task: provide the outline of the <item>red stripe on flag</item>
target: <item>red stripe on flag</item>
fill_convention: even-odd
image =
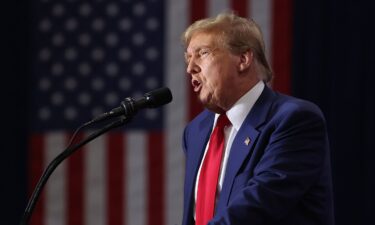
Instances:
[[[200,19],[204,18],[207,14],[207,0],[191,0],[190,3],[190,22],[193,22]]]
[[[67,224],[78,224],[76,225],[84,224],[84,199],[83,201],[84,193],[84,151],[84,147],[79,149],[70,156],[67,160],[67,198]],[[84,139],[84,137],[82,133],[77,134],[76,143]],[[67,140],[69,140],[70,136],[67,136]]]
[[[107,182],[108,186],[107,191],[108,200],[107,207],[107,214],[108,224],[124,224],[124,194],[124,184],[123,180],[124,176],[124,155],[125,148],[124,141],[124,137],[123,133],[118,132],[114,132],[107,135],[107,160],[108,169],[107,175],[108,179]]]
[[[233,11],[237,13],[237,15],[241,16],[242,17],[247,17],[248,15],[248,4],[250,4],[251,3],[247,1],[249,0],[231,0],[231,7]]]
[[[191,23],[195,21],[203,18],[206,17],[207,13],[207,0],[191,0],[190,3],[190,21]],[[189,77],[187,86],[188,88],[189,103],[188,107],[189,107],[188,111],[189,111],[187,120],[188,118],[189,122],[192,119],[201,112],[203,108],[197,97],[196,93],[194,93],[192,86],[190,83],[190,77]]]
[[[33,191],[42,174],[44,169],[44,160],[45,162],[44,153],[44,140],[43,135],[37,134],[33,134],[30,138],[30,149],[28,158],[30,159],[28,163],[29,167],[29,179],[30,177],[29,196]],[[30,225],[44,225],[43,215],[44,217],[44,209],[45,195],[43,190],[36,205],[31,219],[30,221]]]
[[[147,148],[148,152],[148,172],[149,176],[148,189],[148,225],[157,225],[164,224],[164,185],[165,181],[164,174],[164,135],[159,132],[154,132],[148,135],[148,144]]]
[[[273,19],[272,17],[273,24],[272,39],[273,45],[272,56],[273,68],[275,75],[273,84],[273,88],[278,91],[288,94],[290,94],[291,90],[291,62],[292,40],[292,0],[279,0],[277,1],[273,1]]]

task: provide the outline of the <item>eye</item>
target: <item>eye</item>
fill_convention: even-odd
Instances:
[[[209,49],[201,49],[201,51],[200,49],[198,53],[200,57],[203,57],[207,55],[211,52]]]

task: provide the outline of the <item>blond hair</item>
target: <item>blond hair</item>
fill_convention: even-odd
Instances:
[[[251,19],[242,18],[232,13],[221,13],[215,17],[199,20],[195,22],[186,29],[182,36],[182,41],[186,48],[187,47],[193,35],[197,33],[210,33],[218,35],[217,42],[234,54],[241,54],[251,49],[255,57],[255,63],[260,80],[267,82],[271,81],[273,74],[265,55],[265,48],[262,34],[259,26]]]

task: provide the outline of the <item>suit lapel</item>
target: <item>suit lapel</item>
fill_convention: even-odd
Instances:
[[[193,138],[189,144],[189,148],[187,157],[189,157],[189,159],[185,161],[189,164],[186,165],[187,174],[186,172],[185,183],[187,197],[188,201],[185,204],[185,209],[189,209],[190,213],[187,215],[193,215],[192,208],[192,201],[194,201],[194,189],[195,185],[196,177],[205,148],[211,132],[214,120],[214,113],[207,112],[207,116],[198,124],[199,125],[190,131],[197,138]],[[189,218],[185,218],[186,220]]]
[[[260,132],[256,129],[264,123],[266,119],[271,107],[273,102],[274,93],[266,86],[261,95],[246,118],[236,136],[232,144],[227,166],[225,177],[220,196],[218,204],[216,208],[218,210],[225,207],[228,203],[229,198],[234,180],[245,159],[250,155],[253,149]]]
[[[190,163],[189,168],[192,173],[188,173],[193,177],[190,179],[194,184],[195,182],[195,178],[198,171],[199,166],[204,153],[205,148],[211,132],[214,119],[214,115],[215,114],[211,113],[199,124],[199,128],[196,130],[191,130],[194,132],[194,136],[197,136],[191,144],[192,148],[193,149],[189,149],[189,151],[191,159],[189,161]]]

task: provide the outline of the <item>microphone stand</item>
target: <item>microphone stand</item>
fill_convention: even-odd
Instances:
[[[31,196],[22,218],[20,224],[21,225],[27,225],[29,221],[36,203],[45,184],[52,173],[60,163],[72,154],[81,147],[99,136],[107,132],[112,129],[123,125],[131,119],[124,116],[121,117],[97,131],[91,134],[85,139],[79,142],[73,146],[70,146],[57,156],[47,167],[43,173],[34,190]]]

